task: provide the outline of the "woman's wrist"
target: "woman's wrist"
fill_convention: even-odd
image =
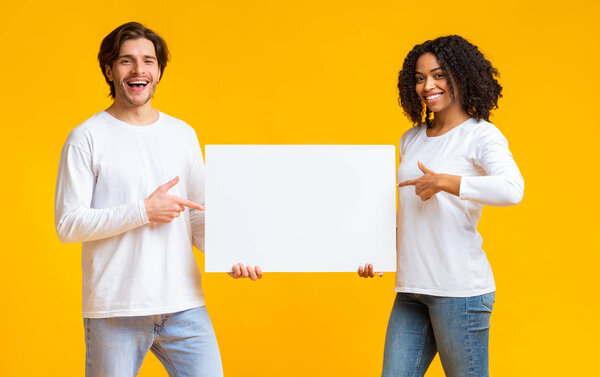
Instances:
[[[438,186],[440,190],[454,195],[459,196],[460,188],[461,176],[446,174],[438,174]]]

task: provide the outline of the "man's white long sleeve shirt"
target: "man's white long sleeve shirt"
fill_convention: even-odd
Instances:
[[[180,180],[168,193],[204,204],[204,164],[200,147],[194,130],[182,121],[160,112],[157,121],[150,125],[138,126],[127,124],[102,111],[72,130],[62,150],[58,173],[55,203],[55,224],[59,238],[64,242],[82,242],[83,298],[83,317],[94,318],[149,315],[176,312],[204,305],[200,274],[192,249],[192,244],[203,250],[204,234],[204,212],[187,209],[170,223],[149,223],[145,210],[144,200],[161,185],[179,175]]]

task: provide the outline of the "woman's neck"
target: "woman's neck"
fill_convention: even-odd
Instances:
[[[449,108],[442,112],[434,113],[434,118],[428,127],[427,132],[427,136],[440,136],[446,133],[452,129],[466,121],[471,116],[465,111],[461,107],[457,108]]]

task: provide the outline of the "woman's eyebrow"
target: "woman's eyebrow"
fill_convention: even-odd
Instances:
[[[438,68],[431,69],[430,72],[432,72],[438,70],[442,70],[442,68],[440,67],[436,67]],[[422,74],[421,72],[417,71],[415,71],[415,74]]]
[[[438,70],[443,70],[443,68],[442,67],[439,67],[435,68],[429,71],[432,72]]]

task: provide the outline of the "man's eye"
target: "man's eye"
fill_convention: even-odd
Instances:
[[[121,63],[126,64],[130,63],[131,61],[127,59],[125,59],[121,61]]]

